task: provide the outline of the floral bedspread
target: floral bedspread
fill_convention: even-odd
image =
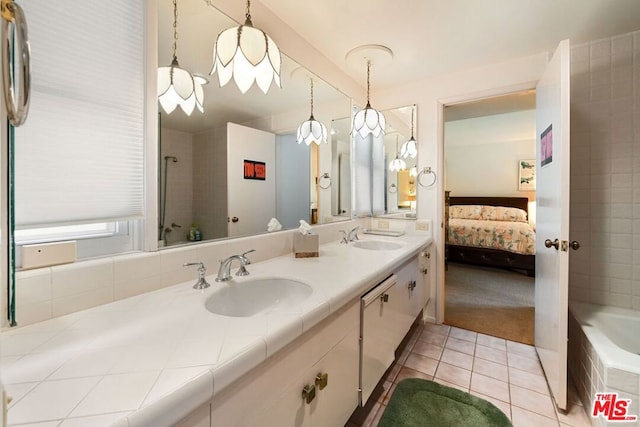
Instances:
[[[463,219],[449,218],[448,244],[454,245],[476,247],[503,250],[526,255],[535,254],[535,232],[531,226],[525,222],[515,222],[480,220]]]

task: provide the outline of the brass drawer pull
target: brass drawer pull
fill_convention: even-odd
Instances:
[[[321,390],[323,390],[328,384],[328,373],[318,373],[315,379],[315,385]]]
[[[302,393],[302,397],[304,401],[308,404],[310,404],[315,398],[316,394],[316,390],[315,385],[307,385],[303,388]]]

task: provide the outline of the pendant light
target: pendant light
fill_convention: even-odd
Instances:
[[[417,155],[417,143],[414,137],[414,117],[415,103],[411,110],[411,135],[410,139],[403,144],[401,148],[401,156],[404,158],[415,158]]]
[[[309,120],[302,123],[297,130],[297,141],[299,145],[304,141],[308,147],[313,142],[319,145],[322,143],[327,143],[327,130],[325,125],[315,119],[313,113],[313,79],[310,79],[310,109],[311,111]]]
[[[236,27],[229,28],[218,35],[214,48],[213,57],[213,66],[209,74],[213,75],[217,70],[220,87],[224,86],[233,78],[238,88],[244,95],[255,81],[263,93],[267,93],[273,80],[279,88],[281,84],[280,78],[281,60],[280,52],[274,41],[263,31],[253,26],[250,13],[250,0],[247,0],[247,4],[244,24]]]
[[[194,79],[193,75],[179,66],[177,55],[177,0],[173,0],[173,9],[174,13],[173,28],[173,57],[170,67],[158,67],[158,99],[164,111],[169,115],[178,105],[188,115],[190,116],[196,106],[203,113],[203,106],[204,92],[202,86],[203,80],[199,79]]]
[[[396,135],[396,157],[390,162],[389,166],[389,170],[393,172],[398,172],[402,170],[406,169],[406,162],[403,160],[399,158],[398,147],[398,138]]]
[[[353,132],[358,134],[363,138],[370,134],[376,137],[385,132],[386,122],[382,113],[372,108],[370,104],[370,79],[371,61],[367,60],[367,103],[365,109],[358,111],[354,117],[353,126]]]

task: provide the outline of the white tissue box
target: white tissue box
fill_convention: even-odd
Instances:
[[[305,235],[298,233],[294,233],[294,253],[296,258],[319,257],[319,236],[316,234],[311,234]]]

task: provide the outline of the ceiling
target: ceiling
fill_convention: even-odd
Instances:
[[[485,65],[554,50],[561,40],[568,38],[575,44],[629,32],[640,29],[640,0],[634,0],[444,0],[320,0],[310,1],[288,0],[258,0],[278,16],[303,38],[357,81],[363,81],[364,70],[353,70],[346,66],[345,54],[354,47],[367,44],[385,45],[393,51],[393,61],[387,66],[372,69],[372,86],[381,89],[467,68]]]
[[[371,82],[373,92],[443,74],[554,50],[560,41],[569,37],[574,44],[629,32],[640,29],[640,0],[492,0],[488,1],[456,0],[347,0],[253,0],[268,9],[358,84],[365,86],[365,67],[354,67],[345,60],[345,54],[355,47],[367,44],[385,45],[393,51],[393,58],[378,67],[373,63]],[[254,87],[243,97],[232,83],[220,89],[216,75],[209,76],[211,83],[205,87],[205,115],[196,112],[188,118],[180,111],[163,118],[163,126],[190,131],[203,130],[230,121],[242,123],[273,113],[308,108],[308,79],[291,79],[291,73],[298,65],[283,54],[283,90],[273,86],[267,97]],[[207,76],[211,66],[213,42],[220,31],[237,24],[214,8],[218,0],[188,0],[179,2],[178,43],[178,58],[182,67]],[[170,61],[172,8],[170,0],[160,0],[159,5],[159,64],[164,65]],[[329,101],[342,95],[320,81],[316,86],[315,95],[317,102]],[[482,103],[466,114],[479,115],[478,108]],[[260,16],[254,13],[254,21],[259,28]]]

